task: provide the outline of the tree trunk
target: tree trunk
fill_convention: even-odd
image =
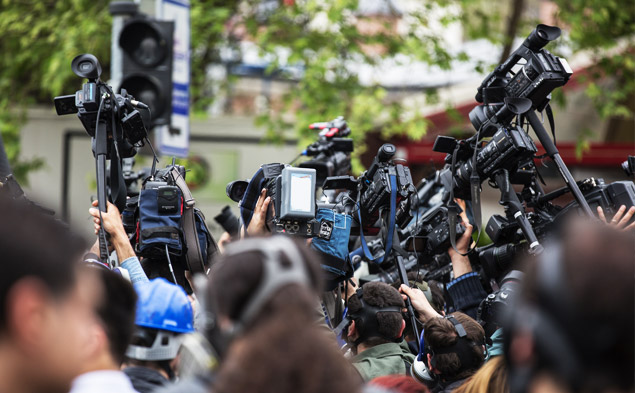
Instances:
[[[506,35],[504,39],[504,46],[499,63],[499,64],[505,61],[509,56],[512,49],[513,42],[516,35],[518,26],[524,7],[525,0],[513,0],[511,7],[511,14],[507,24]]]

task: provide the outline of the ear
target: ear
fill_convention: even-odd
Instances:
[[[399,333],[397,337],[402,337],[403,335],[404,330],[406,326],[405,320],[402,319],[402,323]]]
[[[428,369],[434,373],[435,374],[440,374],[440,371],[437,369],[433,367],[432,368],[431,362],[431,358],[432,358],[431,354],[428,353],[427,356]]]
[[[87,351],[93,356],[101,352],[103,349],[108,347],[108,340],[104,331],[102,327],[97,323],[93,323],[90,329],[89,342],[88,340],[87,347],[88,345]]]
[[[9,291],[7,295],[6,305],[7,325],[13,342],[17,344],[21,350],[29,352],[35,351],[37,353],[39,349],[39,342],[42,338],[42,329],[46,324],[47,320],[48,306],[46,292],[41,283],[32,278],[26,278],[17,282]]]
[[[355,321],[352,321],[348,328],[347,337],[352,338],[350,339],[355,340],[358,338],[358,334],[356,328]]]

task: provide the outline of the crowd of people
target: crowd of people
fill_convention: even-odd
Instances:
[[[118,261],[116,269],[99,258],[99,241],[90,247],[67,226],[23,202],[0,197],[0,253],[4,269],[0,277],[0,393],[41,392],[277,392],[464,392],[626,392],[635,389],[634,241],[632,227],[625,227],[635,211],[622,209],[607,223],[574,218],[551,238],[541,256],[522,258],[523,271],[510,279],[515,289],[488,294],[466,255],[472,241],[472,227],[466,218],[464,236],[448,252],[453,265],[451,282],[424,282],[413,276],[409,283],[368,282],[361,286],[353,277],[327,292],[320,258],[302,240],[268,233],[264,224],[270,199],[263,192],[250,223],[238,240],[225,235],[209,272],[204,277],[187,275],[187,291],[168,276],[152,278],[132,247],[116,206],[109,204],[105,213],[90,207],[96,234],[103,227]],[[336,291],[336,310],[343,310],[342,322],[333,327],[327,299]],[[500,300],[500,307],[488,311],[496,318],[484,318],[483,303],[490,297]],[[408,319],[408,304],[412,304],[417,320]]]

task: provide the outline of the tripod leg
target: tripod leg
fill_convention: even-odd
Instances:
[[[500,202],[513,217],[520,227],[523,234],[529,244],[529,252],[532,254],[538,254],[542,252],[543,248],[540,244],[527,218],[526,219],[524,208],[510,182],[507,170],[502,169],[494,173],[494,179],[501,193],[501,197]]]
[[[571,191],[574,197],[585,214],[593,218],[594,215],[586,200],[580,190],[575,180],[572,176],[562,159],[557,148],[549,136],[546,130],[538,118],[535,112],[533,110],[526,113],[525,115],[536,134],[539,140],[545,149],[547,154],[552,158],[556,165],[565,182]]]

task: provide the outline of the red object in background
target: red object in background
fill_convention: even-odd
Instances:
[[[575,153],[576,149],[575,143],[558,143],[557,147],[563,160],[567,165],[574,166],[619,166],[622,162],[626,160],[628,155],[635,155],[635,144],[591,143],[589,151],[585,152],[580,160],[578,160]],[[431,162],[442,165],[447,154],[435,152],[432,149],[434,142],[428,140],[419,142],[395,143],[396,146],[405,152],[405,157],[410,165],[415,164],[427,164]],[[541,145],[537,142],[538,154],[544,154],[544,150]]]

